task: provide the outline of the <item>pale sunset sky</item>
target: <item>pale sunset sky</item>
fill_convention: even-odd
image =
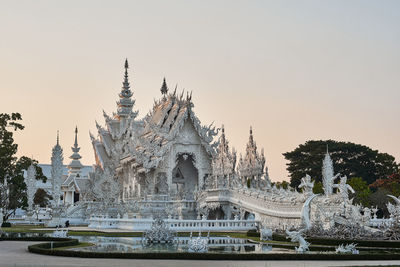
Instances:
[[[26,129],[16,134],[16,141],[19,145],[18,155],[32,156],[41,163],[50,163],[51,149],[56,141],[56,132],[60,130],[60,142],[64,150],[65,165],[69,163],[76,124],[79,130],[78,142],[81,147],[82,163],[89,165],[94,164],[94,155],[88,132],[96,133],[95,120],[104,125],[102,110],[111,113],[115,111],[123,76],[123,61],[128,58],[130,65],[130,80],[140,118],[144,117],[153,105],[153,99],[161,98],[160,89],[164,75],[171,89],[178,83],[178,91],[185,89],[193,92],[194,111],[203,124],[225,125],[226,134],[231,145],[243,154],[248,140],[249,127],[253,126],[255,139],[259,148],[264,148],[272,181],[288,180],[283,153],[292,150],[305,141],[314,139],[331,139],[359,143],[392,155],[400,162],[400,1],[244,1],[0,1],[0,113],[21,112]]]

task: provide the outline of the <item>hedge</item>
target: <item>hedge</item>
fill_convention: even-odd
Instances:
[[[11,223],[9,222],[4,222],[1,224],[2,225],[0,226],[5,228],[8,227],[6,228],[11,227]]]
[[[75,240],[79,242],[77,239],[64,238],[50,237],[43,236],[27,237],[11,237],[1,236],[0,239],[0,241],[37,241],[60,242],[64,241],[64,242],[68,241]]]
[[[108,252],[77,251],[69,250],[54,250],[50,249],[50,243],[45,243],[28,246],[28,250],[33,253],[56,256],[78,257],[87,258],[119,258],[142,259],[179,259],[202,260],[400,260],[400,254],[385,254],[381,253],[361,254],[356,255],[350,254],[300,254],[292,253],[294,254],[262,253],[233,254],[219,253],[200,253],[178,252],[173,253],[167,252],[140,252],[130,253]],[[76,240],[53,243],[53,248],[67,246],[77,245]]]

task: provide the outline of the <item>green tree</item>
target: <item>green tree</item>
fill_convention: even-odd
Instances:
[[[292,187],[297,187],[300,183],[301,178],[307,173],[319,183],[322,179],[322,162],[328,145],[330,154],[333,161],[335,173],[340,173],[349,177],[361,177],[369,184],[382,177],[398,172],[399,167],[395,161],[394,157],[385,153],[381,153],[366,146],[347,142],[340,142],[332,140],[312,140],[300,145],[294,150],[283,154],[286,160],[288,160],[287,169],[291,177],[290,182]]]
[[[316,182],[314,183],[313,192],[315,194],[323,194],[324,192],[322,182]]]
[[[352,178],[348,180],[348,184],[353,188],[355,192],[354,194],[352,193],[350,194],[350,198],[354,197],[354,203],[356,204],[360,204],[366,207],[370,206],[370,196],[372,192],[371,191],[366,181],[365,181],[360,177],[352,177]]]
[[[282,180],[284,181],[278,182],[275,183],[275,184],[277,188],[281,188],[286,189],[289,187],[289,182]]]
[[[370,202],[371,206],[376,207],[378,207],[379,211],[378,212],[378,217],[382,217],[382,216],[386,217],[389,216],[389,213],[386,206],[389,201],[389,197],[387,195],[391,193],[386,189],[384,188],[378,188],[377,190],[370,195]]]
[[[36,179],[41,179],[46,182],[46,178],[43,174],[41,168],[37,165],[37,161],[23,156],[21,158],[15,157],[18,149],[18,145],[14,143],[13,135],[16,131],[25,129],[23,125],[18,122],[22,120],[21,114],[17,113],[8,114],[2,113],[0,115],[0,183],[8,186],[1,186],[10,193],[0,192],[0,206],[3,210],[3,221],[6,222],[11,215],[14,214],[17,208],[23,208],[27,206],[26,185],[24,181],[24,172],[32,163],[36,169]]]
[[[372,188],[375,192],[378,188],[383,188],[390,194],[395,196],[399,196],[400,194],[400,173],[396,173],[377,180],[368,187]]]
[[[44,189],[40,188],[38,188],[34,196],[34,200],[33,200],[35,205],[39,205],[41,207],[45,207],[49,205],[51,200],[53,199],[52,196],[47,193]]]

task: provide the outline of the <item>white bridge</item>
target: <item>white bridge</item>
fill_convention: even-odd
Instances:
[[[243,220],[243,213],[247,212],[250,214],[254,214],[255,219],[263,222],[263,226],[284,229],[299,225],[301,221],[301,211],[305,200],[303,194],[279,195],[268,192],[253,190],[247,189],[213,189],[202,192],[198,200],[200,206],[221,207],[224,212],[229,213],[233,212],[232,207],[238,209],[242,213],[241,218]]]

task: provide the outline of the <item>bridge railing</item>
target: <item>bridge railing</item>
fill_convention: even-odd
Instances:
[[[246,231],[258,228],[259,221],[253,220],[188,220],[166,219],[165,221],[171,230],[180,231]],[[100,218],[89,218],[89,228],[102,229],[119,229],[141,231],[149,230],[154,220],[152,219],[130,219]]]

